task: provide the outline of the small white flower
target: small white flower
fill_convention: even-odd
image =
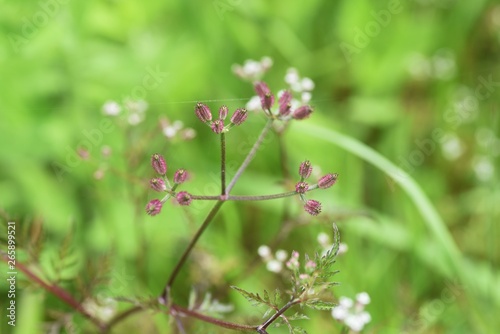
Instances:
[[[258,254],[263,258],[267,258],[271,255],[271,251],[270,247],[269,247],[265,245],[261,245],[258,249]]]
[[[173,138],[177,133],[177,129],[175,127],[171,126],[167,126],[163,128],[163,134],[168,138]]]
[[[480,158],[476,158],[473,164],[474,171],[476,175],[477,178],[482,181],[487,181],[491,179],[494,175],[495,168],[493,164],[489,158],[487,157],[478,157]]]
[[[309,92],[303,92],[301,95],[301,100],[303,104],[306,104],[310,102],[312,98],[312,94]]]
[[[341,306],[337,306],[332,309],[332,314],[333,318],[339,320],[343,320],[347,317],[349,313],[347,309]]]
[[[356,301],[361,304],[364,305],[365,305],[369,304],[371,300],[370,301],[370,296],[365,292],[361,292],[356,295]]]
[[[263,57],[261,60],[261,64],[263,68],[267,70],[268,69],[273,66],[273,60],[269,57]]]
[[[272,259],[268,261],[266,265],[267,270],[277,273],[281,272],[281,271],[283,267],[283,263],[280,261],[273,259]]]
[[[286,261],[288,257],[288,254],[285,250],[281,250],[281,249],[277,251],[275,256],[277,260],[282,262]]]
[[[449,160],[455,160],[461,156],[463,154],[464,150],[462,143],[460,140],[456,135],[452,134],[448,134],[444,137],[443,141],[442,145],[441,145],[444,157]]]
[[[246,107],[246,109],[250,111],[259,111],[261,108],[261,102],[259,97],[258,96],[254,96],[247,102]]]
[[[364,324],[360,321],[358,316],[354,314],[351,314],[347,316],[344,321],[345,325],[349,327],[352,330],[356,332],[358,332],[362,330],[364,326]]]
[[[121,111],[121,107],[120,106],[117,102],[113,101],[108,101],[103,105],[102,110],[102,111],[105,115],[114,116],[118,115]]]
[[[348,245],[344,243],[340,242],[342,243],[339,244],[338,255],[345,254],[348,250]]]
[[[324,247],[325,246],[326,246],[330,243],[330,239],[328,235],[326,233],[322,232],[318,234],[317,239],[319,244]]]
[[[137,113],[133,113],[128,116],[128,120],[129,124],[133,125],[137,125],[138,124],[143,120],[143,116],[141,114]]]
[[[285,82],[291,86],[294,84],[300,83],[299,82],[299,76],[297,70],[294,68],[289,68],[285,76]]]
[[[350,308],[354,305],[353,300],[347,297],[340,297],[339,301],[339,305],[345,308]]]
[[[301,80],[302,91],[311,91],[313,90],[315,86],[313,81],[309,78],[306,77]]]

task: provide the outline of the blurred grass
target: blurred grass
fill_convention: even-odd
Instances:
[[[159,217],[145,217],[144,204],[155,195],[146,188],[152,173],[147,162],[151,153],[159,151],[167,156],[170,172],[183,166],[193,174],[185,190],[208,194],[218,188],[218,140],[192,116],[195,101],[206,99],[214,111],[224,103],[232,110],[245,104],[254,91],[230,72],[231,64],[268,55],[274,59],[274,67],[265,78],[274,92],[282,88],[287,67],[296,67],[301,75],[311,77],[317,85],[312,98],[317,111],[309,121],[294,125],[284,139],[288,154],[286,165],[293,174],[301,160],[308,159],[324,171],[339,172],[340,180],[332,190],[314,193],[314,198],[323,201],[325,214],[280,242],[279,248],[312,252],[317,248],[315,237],[335,219],[350,250],[339,259],[336,296],[351,296],[366,290],[373,300],[368,309],[373,318],[365,332],[492,333],[499,326],[495,311],[499,306],[499,179],[500,125],[498,112],[499,86],[493,86],[490,97],[479,99],[474,91],[484,77],[500,82],[500,7],[495,1],[401,1],[402,10],[348,62],[339,46],[343,42],[354,44],[357,28],[363,29],[373,18],[372,12],[389,8],[389,2],[316,0],[298,4],[273,1],[240,2],[220,17],[213,2],[149,1],[108,1],[62,2],[44,24],[35,25],[32,35],[23,37],[23,29],[48,1],[2,1],[0,5],[0,204],[3,220],[15,220],[20,228],[19,244],[27,245],[35,239],[32,227],[43,221],[45,234],[41,259],[56,255],[66,235],[73,230],[73,246],[82,258],[101,265],[103,255],[112,254],[107,274],[117,289],[112,290],[104,283],[96,285],[109,296],[157,296],[177,258],[210,207],[204,203],[192,206],[188,215],[178,206],[167,204]],[[190,265],[181,273],[177,293],[186,298],[192,285],[213,291],[216,297],[237,306],[233,316],[244,322],[259,321],[260,313],[226,288],[232,283],[255,292],[282,284],[260,266],[251,275],[231,282],[255,257],[257,246],[268,243],[281,227],[283,206],[291,207],[292,219],[300,220],[304,217],[298,200],[226,205],[202,238]],[[113,118],[114,126],[90,152],[91,160],[79,162],[58,177],[53,163],[64,164],[67,158],[86,138],[84,132],[98,129],[105,118],[100,109],[107,100],[120,101],[136,93],[151,69],[166,73],[162,81],[142,97],[150,104],[144,122],[134,128]],[[234,190],[239,194],[274,193],[283,189],[276,137],[271,137]],[[19,281],[19,333],[38,333],[43,322],[54,322],[53,310],[67,311],[66,306]],[[228,134],[228,159],[237,167],[264,123],[263,117],[252,114],[245,126]],[[115,331],[168,333],[168,321],[162,316],[135,316]],[[180,121],[198,132],[194,141],[169,141],[162,135],[158,120],[162,117]],[[434,141],[434,148],[410,169],[401,164],[424,151],[417,143],[431,138],[437,129],[457,140],[448,144]],[[328,313],[318,313],[302,325],[312,333],[341,331]],[[473,96],[478,100],[474,112],[457,113],[465,98]],[[84,263],[78,263],[72,273],[75,280],[64,283],[81,298],[85,297],[74,283]],[[410,177],[391,178],[397,165]],[[113,152],[107,160],[99,152],[107,144]],[[451,109],[464,118],[458,123],[448,117]],[[456,285],[453,301],[442,295]],[[105,170],[103,180],[94,178],[95,171]],[[13,330],[2,320],[1,333]],[[75,322],[84,329],[85,320],[77,316]],[[20,259],[27,259],[26,250],[18,249]],[[219,332],[208,325],[199,332]],[[7,289],[2,279],[0,293],[5,297]],[[18,37],[25,38],[20,46],[11,43]],[[4,297],[0,303],[4,320]]]

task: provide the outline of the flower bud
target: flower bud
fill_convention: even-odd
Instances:
[[[220,107],[219,112],[219,119],[224,120],[226,119],[224,118],[226,118],[228,114],[228,110],[227,106],[224,105]]]
[[[290,114],[291,110],[291,104],[292,96],[290,91],[289,90],[285,90],[281,96],[279,100],[279,114],[282,116],[286,116]]]
[[[269,110],[273,105],[275,100],[274,97],[269,88],[265,82],[257,82],[254,87],[261,101],[262,108],[266,110]]]
[[[312,166],[309,160],[305,160],[307,161],[302,162],[299,168],[299,175],[304,179],[308,178],[311,174],[312,170]]]
[[[152,167],[155,171],[156,172],[161,175],[165,175],[167,170],[167,165],[163,156],[159,154],[155,153],[157,154],[153,154],[151,158],[151,163]]]
[[[175,184],[180,184],[186,181],[188,174],[186,170],[184,169],[179,169],[175,172],[173,180]]]
[[[147,214],[153,216],[157,215],[161,211],[163,203],[159,200],[157,199],[153,199],[147,204],[145,209],[146,209]]]
[[[305,105],[298,108],[294,111],[292,116],[294,119],[301,120],[309,117],[310,115],[313,111],[312,107],[308,105]]]
[[[181,205],[190,205],[192,201],[192,197],[191,196],[188,192],[184,191],[180,192],[176,195],[177,202]]]
[[[150,180],[150,185],[152,189],[158,192],[162,192],[166,190],[166,186],[164,180],[160,178],[154,178]]]
[[[337,172],[333,174],[331,173],[328,174],[320,178],[318,182],[318,187],[324,189],[328,188],[332,186],[336,183],[338,176]]]
[[[297,193],[302,194],[306,193],[309,188],[309,185],[305,182],[298,182],[295,187]]]
[[[218,119],[211,123],[211,128],[214,133],[219,134],[223,132],[224,128],[224,123],[222,119]]]
[[[247,118],[247,110],[244,108],[237,108],[231,118],[231,123],[233,123],[235,125],[239,125],[243,123]]]
[[[197,103],[195,107],[195,111],[196,115],[202,122],[206,123],[212,120],[212,115],[210,110],[209,107],[204,104],[200,103]]]
[[[308,200],[304,206],[305,211],[314,216],[318,215],[321,211],[321,203],[315,200]]]

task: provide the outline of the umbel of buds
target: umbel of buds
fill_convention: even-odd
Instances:
[[[285,90],[279,99],[279,114],[282,116],[287,116],[289,115],[291,111],[291,107],[292,95],[290,91],[289,90]]]
[[[163,179],[159,178],[154,178],[150,180],[150,185],[152,189],[158,192],[162,192],[166,190],[166,185]]]
[[[309,117],[310,115],[313,111],[312,107],[308,105],[305,105],[298,108],[293,112],[292,116],[294,119],[301,120]]]
[[[219,134],[223,132],[224,128],[224,123],[222,119],[219,119],[212,122],[211,127],[212,131],[217,134]]]
[[[306,193],[309,188],[309,185],[305,182],[298,182],[295,187],[297,193],[302,194]]]

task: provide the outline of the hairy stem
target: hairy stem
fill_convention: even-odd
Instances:
[[[178,274],[198,240],[215,216],[224,202],[225,201],[219,200],[213,207],[196,233],[185,250],[181,257],[170,276],[170,277],[161,296],[161,300],[166,304],[167,298],[170,288],[173,284]]]
[[[273,119],[269,119],[252,148],[243,162],[237,171],[235,175],[227,187],[225,194],[228,195],[242,174],[248,166],[254,157],[263,141],[265,137],[271,128],[273,123]]]
[[[254,201],[269,200],[289,197],[299,194],[295,191],[290,191],[288,192],[268,195],[246,196],[238,196],[228,195],[223,199],[230,201],[230,200],[237,201]],[[193,200],[222,200],[220,196],[216,195],[216,196],[192,195],[191,196]],[[318,189],[318,185],[310,186],[307,192]]]
[[[281,308],[272,316],[261,325],[257,327],[257,331],[260,333],[266,333],[266,328],[268,327],[279,317],[291,307],[295,305],[300,303],[302,301],[299,299],[292,299],[285,305]]]
[[[229,322],[215,318],[199,313],[193,310],[190,310],[175,304],[171,304],[170,313],[174,315],[179,314],[195,318],[204,322],[210,323],[215,325],[221,327],[234,330],[243,331],[256,331],[258,326],[243,325]]]
[[[220,135],[221,149],[221,195],[225,195],[226,191],[226,145],[225,134],[223,131]]]

